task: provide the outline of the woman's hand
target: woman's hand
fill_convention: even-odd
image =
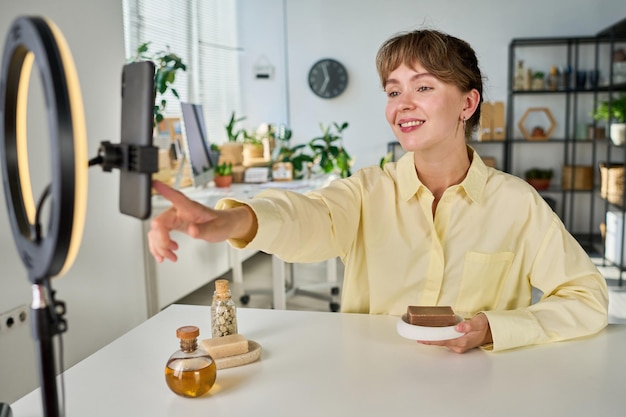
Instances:
[[[472,349],[492,342],[492,337],[488,320],[485,314],[480,313],[469,320],[466,320],[456,325],[456,331],[466,334],[454,339],[439,341],[418,341],[419,344],[432,345],[444,346],[457,353],[463,353]]]
[[[251,209],[246,206],[242,206],[227,210],[215,210],[191,200],[183,194],[158,181],[154,181],[153,185],[156,191],[173,204],[171,207],[150,221],[151,229],[148,233],[149,248],[151,253],[157,262],[163,262],[164,258],[175,262],[177,258],[175,252],[178,248],[178,243],[171,239],[171,231],[178,231],[186,234],[193,238],[205,240],[209,242],[220,242],[230,238],[237,238],[249,241],[255,236],[257,227],[256,218]]]

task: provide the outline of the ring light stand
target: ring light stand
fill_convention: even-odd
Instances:
[[[71,266],[77,255],[84,227],[87,191],[87,170],[90,164],[87,159],[86,131],[81,93],[73,60],[63,35],[52,22],[40,17],[19,17],[13,23],[8,34],[3,54],[0,82],[0,155],[4,163],[2,167],[3,183],[12,232],[20,258],[27,269],[33,295],[31,310],[32,335],[35,340],[44,413],[45,417],[62,417],[57,390],[53,337],[66,331],[65,304],[56,300],[50,282],[51,278],[64,274]],[[28,163],[26,135],[28,84],[34,63],[38,68],[45,97],[51,156],[51,182],[36,206],[33,196]],[[111,164],[111,160],[125,160],[125,148],[108,143],[100,149],[100,154],[94,161],[106,165],[109,171],[111,166],[122,169],[119,163]],[[43,201],[47,197],[50,205],[47,226],[43,231],[39,219]],[[11,410],[6,404],[0,404],[0,417],[11,417]],[[151,158],[155,157],[154,148],[146,153]],[[154,168],[150,167],[146,172],[154,172]]]
[[[0,149],[3,161],[3,182],[12,231],[19,255],[27,270],[33,293],[31,312],[32,331],[39,360],[39,372],[45,416],[59,416],[53,336],[64,332],[66,328],[64,303],[55,300],[50,284],[50,278],[64,273],[72,264],[78,251],[83,229],[86,205],[87,175],[86,134],[82,102],[75,69],[67,44],[54,24],[41,18],[23,18],[16,19],[11,27],[6,41],[2,62],[2,76],[0,132],[5,132]],[[34,62],[38,67],[46,100],[52,166],[51,183],[46,193],[50,198],[50,216],[47,230],[41,231],[31,187],[27,155],[26,123],[28,83]]]

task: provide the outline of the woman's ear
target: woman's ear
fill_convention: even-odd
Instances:
[[[473,89],[466,93],[465,95],[463,111],[462,115],[467,121],[471,118],[475,112],[479,104],[481,99],[480,94],[477,89]]]

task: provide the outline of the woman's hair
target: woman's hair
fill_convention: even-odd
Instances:
[[[466,123],[465,132],[465,137],[469,138],[473,130],[479,125],[480,113],[480,105],[483,100],[483,80],[475,52],[467,42],[457,38],[435,30],[417,30],[398,34],[386,41],[380,48],[376,57],[376,65],[383,89],[390,73],[403,64],[412,69],[417,62],[434,76],[443,82],[455,85],[464,93],[476,89],[480,95],[480,101],[475,112]]]

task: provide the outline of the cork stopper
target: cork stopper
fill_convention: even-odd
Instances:
[[[198,337],[199,335],[199,328],[195,326],[184,326],[177,329],[176,334],[177,338],[182,339],[194,339]]]
[[[229,284],[228,280],[222,279],[220,279],[215,281],[215,285],[216,293],[219,294],[224,294],[228,293],[229,289]]]

